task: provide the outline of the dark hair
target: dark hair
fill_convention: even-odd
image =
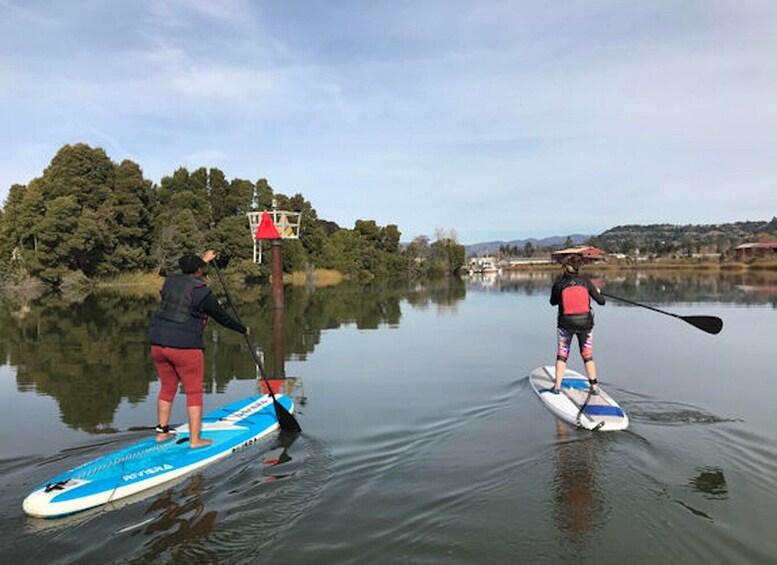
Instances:
[[[583,259],[579,254],[570,255],[564,259],[563,264],[564,267],[568,272],[577,273],[583,264]]]
[[[182,256],[179,260],[179,266],[182,272],[186,274],[191,274],[195,272],[199,269],[204,269],[206,265],[205,261],[198,256],[192,253],[189,253]]]

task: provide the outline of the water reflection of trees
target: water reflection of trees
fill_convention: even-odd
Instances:
[[[156,379],[147,349],[146,332],[149,314],[155,306],[153,298],[125,300],[115,297],[90,297],[78,303],[68,303],[57,297],[49,296],[21,305],[6,301],[0,302],[0,314],[4,321],[0,328],[0,354],[7,363],[16,367],[17,385],[20,390],[33,390],[54,397],[59,404],[62,419],[66,424],[95,431],[111,423],[115,410],[123,399],[138,402],[147,396],[149,382]]]
[[[605,279],[609,292],[626,296],[634,300],[659,301],[665,303],[688,302],[725,302],[743,304],[770,304],[777,308],[777,277],[774,273],[744,272],[673,272],[646,272],[629,273],[625,276],[617,277],[608,274]]]
[[[123,401],[137,403],[145,401],[157,376],[150,358],[147,336],[148,323],[159,302],[155,297],[122,296],[118,294],[106,293],[68,301],[55,294],[33,300],[0,299],[0,354],[7,364],[16,367],[17,389],[50,396],[58,402],[62,421],[69,426],[92,432],[109,431],[116,410]],[[318,346],[323,331],[354,323],[358,329],[374,329],[384,326],[396,326],[400,323],[403,301],[415,308],[435,305],[439,308],[449,308],[465,297],[465,286],[461,281],[454,280],[423,287],[397,287],[361,286],[348,283],[321,289],[287,287],[281,325],[274,314],[272,298],[268,288],[235,293],[241,317],[252,329],[253,342],[264,354],[264,368],[271,377],[284,375],[283,364],[287,359],[303,360]],[[241,336],[211,322],[206,329],[206,373],[204,387],[205,392],[222,392],[233,379],[256,379],[256,368]],[[211,284],[214,291],[219,294],[218,284]]]
[[[654,270],[638,271],[630,270],[621,272],[612,270],[598,272],[590,269],[584,273],[611,293],[637,301],[668,303],[689,302],[722,302],[754,305],[769,304],[777,308],[777,273],[770,271],[696,271],[682,270],[666,271]],[[547,293],[558,272],[516,272],[504,274],[486,284],[476,279],[468,282],[470,289],[497,290],[503,292],[521,292],[529,295]]]

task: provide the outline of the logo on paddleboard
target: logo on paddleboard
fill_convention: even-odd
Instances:
[[[142,478],[155,475],[159,473],[169,471],[175,468],[169,464],[165,464],[152,467],[136,472],[121,476],[123,481],[131,481]]]
[[[225,421],[240,421],[257,412],[262,408],[263,408],[271,403],[271,398],[267,396],[259,399],[239,410],[222,419]]]

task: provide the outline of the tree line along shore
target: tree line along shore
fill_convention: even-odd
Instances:
[[[379,225],[373,219],[358,219],[350,229],[319,217],[312,203],[299,193],[289,196],[274,190],[266,180],[228,179],[219,168],[177,169],[156,184],[145,178],[141,166],[130,160],[114,163],[103,149],[80,143],[61,147],[39,178],[11,186],[0,214],[0,274],[5,285],[17,288],[26,286],[73,287],[100,284],[143,285],[176,268],[177,259],[184,253],[214,249],[231,253],[229,275],[233,282],[249,285],[266,281],[269,274],[267,266],[253,262],[253,243],[246,213],[276,208],[301,213],[299,239],[285,240],[283,250],[284,272],[330,281],[339,277],[362,281],[397,278],[413,279],[442,277],[456,273],[464,263],[464,247],[457,242],[455,233],[438,229],[434,240],[422,235],[403,247],[400,243],[401,232],[396,224]]]
[[[299,238],[284,241],[283,268],[291,282],[326,285],[345,279],[361,281],[398,279],[413,280],[442,278],[466,271],[465,247],[458,242],[456,232],[437,229],[433,239],[423,235],[406,244],[400,244],[401,232],[396,224],[380,225],[371,219],[357,219],[351,229],[319,217],[313,205],[300,192],[289,196],[274,190],[266,180],[228,179],[219,168],[176,169],[157,184],[145,178],[140,165],[128,159],[116,164],[103,149],[81,143],[61,146],[39,178],[11,186],[0,213],[0,271],[5,288],[159,287],[161,276],[175,269],[179,255],[211,248],[229,252],[233,257],[228,274],[231,283],[249,286],[267,281],[269,267],[253,262],[253,243],[246,213],[274,208],[301,213]],[[600,246],[611,255],[597,269],[619,268],[776,269],[777,260],[768,258],[741,262],[731,254],[736,243],[748,238],[755,241],[777,240],[777,217],[768,222],[745,222],[706,226],[618,226],[588,240],[587,245]],[[507,248],[504,255],[547,256],[552,249]],[[548,269],[556,266],[532,264],[505,268]]]

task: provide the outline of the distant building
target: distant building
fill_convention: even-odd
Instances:
[[[560,250],[552,253],[551,256],[553,260],[559,263],[563,263],[564,259],[572,255],[578,255],[582,257],[585,263],[589,263],[601,261],[605,260],[605,252],[597,248],[590,246],[580,246],[578,247],[572,247]]]
[[[740,245],[735,248],[735,252],[738,259],[745,260],[753,258],[766,257],[777,258],[777,241],[773,242],[753,243],[747,243]]]
[[[522,258],[520,259],[514,259],[509,261],[508,263],[510,267],[515,267],[537,265],[543,265],[552,264],[552,261],[546,258]]]

